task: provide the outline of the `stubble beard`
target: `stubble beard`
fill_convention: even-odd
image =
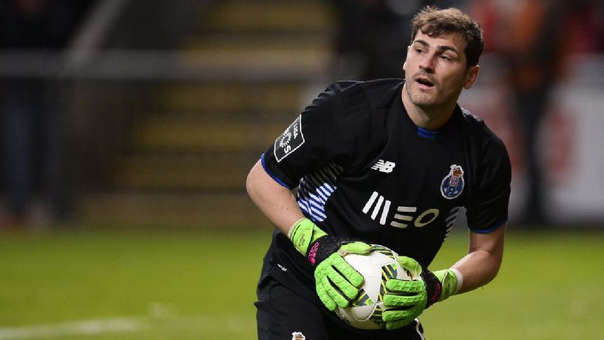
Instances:
[[[410,101],[415,105],[422,108],[436,105],[436,94],[430,93],[422,93],[420,89],[412,88],[414,85],[406,86],[407,95]]]
[[[405,86],[408,97],[412,104],[418,107],[427,112],[432,110],[450,106],[451,103],[456,103],[458,99],[461,92],[461,88],[457,91],[450,93],[440,93],[435,89],[433,89],[434,93],[426,93],[422,92],[419,88],[412,88],[414,85],[410,86]]]

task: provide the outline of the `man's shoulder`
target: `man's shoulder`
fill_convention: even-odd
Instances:
[[[366,101],[373,107],[380,107],[387,104],[393,95],[397,93],[403,81],[401,78],[386,78],[384,79],[379,79],[364,81],[346,80],[342,80],[331,83],[328,87],[328,91],[341,96],[343,102],[351,104],[361,101]]]
[[[476,135],[477,137],[489,139],[500,140],[498,136],[490,129],[481,117],[473,113],[465,107],[459,106],[461,113],[463,123],[466,127],[466,131],[473,135]]]
[[[338,92],[357,90],[361,89],[364,90],[370,90],[375,88],[380,89],[387,89],[395,85],[400,84],[404,81],[399,78],[382,78],[384,79],[364,80],[340,80],[332,82],[328,87]]]
[[[480,147],[483,153],[507,155],[507,151],[505,145],[499,136],[496,135],[487,125],[484,120],[467,109],[460,106],[462,120],[464,127],[464,133],[467,137],[472,138],[471,145]]]

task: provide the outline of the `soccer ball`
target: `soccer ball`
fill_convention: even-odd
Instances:
[[[372,245],[372,252],[368,255],[347,254],[343,257],[352,267],[364,276],[364,282],[356,299],[352,301],[349,307],[345,308],[337,307],[335,311],[338,316],[352,326],[361,329],[381,329],[385,327],[385,323],[382,320],[382,312],[384,308],[382,299],[385,292],[385,286],[386,280],[391,278],[402,279],[412,279],[410,274],[403,268],[400,265],[397,260],[398,254],[392,250],[384,246],[378,245]]]

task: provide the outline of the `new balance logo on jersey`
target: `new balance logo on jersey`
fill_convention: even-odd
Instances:
[[[385,161],[381,159],[379,159],[371,168],[371,169],[386,173],[391,173],[396,165],[394,162],[389,161]]]

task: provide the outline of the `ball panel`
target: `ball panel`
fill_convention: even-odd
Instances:
[[[373,251],[368,255],[347,254],[343,258],[364,277],[364,283],[357,298],[346,308],[337,308],[336,313],[340,318],[348,322],[351,326],[362,329],[379,329],[384,328],[384,324],[381,318],[381,314],[383,310],[383,303],[382,299],[385,292],[385,281],[391,278],[406,279],[410,278],[408,274],[400,265],[397,260],[398,254],[395,252],[381,245],[372,245]]]

